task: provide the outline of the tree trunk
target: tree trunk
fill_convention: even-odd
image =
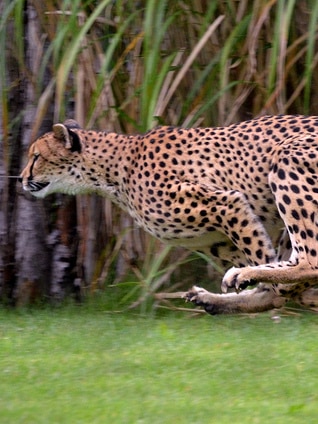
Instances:
[[[48,296],[57,300],[64,298],[66,286],[72,286],[72,281],[76,276],[76,266],[74,259],[77,255],[77,234],[76,199],[63,196],[51,196],[44,201],[36,199],[25,193],[18,198],[16,221],[16,252],[15,256],[17,277],[16,289],[14,296],[17,305],[29,304],[32,300]],[[41,47],[41,33],[40,22],[32,3],[27,1],[26,20],[26,34],[25,39],[26,65],[32,78],[25,78],[24,83],[25,103],[24,108],[25,112],[22,123],[22,147],[24,154],[24,160],[34,133],[34,123],[36,119],[37,107],[37,100],[35,91],[37,74],[39,68],[38,57],[38,52]],[[39,130],[40,134],[51,129],[42,125]],[[50,219],[53,215],[57,215],[55,219]]]
[[[45,281],[49,271],[49,260],[48,251],[46,248],[46,230],[44,227],[44,214],[43,203],[34,199],[29,195],[22,194],[18,198],[16,220],[16,254],[15,258],[16,262],[17,280],[16,288],[14,297],[17,304],[21,305],[29,303],[31,299],[38,296],[45,286]],[[36,60],[39,43],[39,27],[35,11],[30,2],[27,2],[26,17],[25,50],[25,58],[26,64],[32,75],[36,75]],[[24,78],[25,111],[22,122],[22,135],[21,139],[22,147],[24,153],[23,158],[26,159],[26,154],[31,140],[32,126],[35,117],[36,109],[36,98],[34,86],[34,82],[29,78]]]
[[[20,167],[20,159],[19,143],[15,140],[19,140],[19,129],[18,125],[12,125],[11,122],[17,122],[16,116],[22,108],[22,101],[23,93],[15,82],[19,80],[19,67],[15,57],[9,47],[10,43],[7,40],[12,38],[15,28],[11,21],[7,27],[3,27],[1,31],[1,41],[5,43],[2,60],[6,66],[2,68],[2,78],[0,78],[0,91],[1,95],[0,100],[0,179],[0,299],[6,302],[12,299],[12,295],[15,283],[15,269],[14,262],[15,250],[14,227],[15,223],[16,191],[16,185],[17,177]],[[0,2],[0,17],[4,12],[5,2]]]
[[[0,144],[0,298],[3,298],[5,293],[6,287],[7,277],[8,263],[10,263],[8,256],[9,256],[8,247],[8,207],[7,209],[8,201],[8,186],[9,188],[8,180],[6,177],[8,174],[6,169],[6,165],[4,155],[4,135],[2,130],[3,126],[1,124],[1,131],[0,136],[2,141]],[[1,123],[3,123],[2,107],[2,103],[0,103],[0,115]],[[2,92],[2,88],[0,84],[0,89]]]

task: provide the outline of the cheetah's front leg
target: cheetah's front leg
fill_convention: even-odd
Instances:
[[[314,269],[309,266],[307,262],[302,262],[297,264],[287,261],[283,261],[270,264],[255,266],[247,266],[243,268],[234,268],[229,269],[223,278],[221,286],[222,292],[226,293],[229,288],[234,288],[237,292],[244,289],[250,285],[254,285],[260,282],[271,284],[292,284],[304,282],[312,285],[316,285],[318,280],[318,269]]]

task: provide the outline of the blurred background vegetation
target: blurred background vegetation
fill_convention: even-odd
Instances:
[[[18,305],[25,305],[38,299],[60,300],[72,294],[79,300],[83,293],[103,290],[106,285],[127,284],[127,298],[139,298],[138,303],[157,290],[177,290],[180,282],[187,286],[213,280],[212,265],[182,250],[170,249],[136,228],[131,218],[104,199],[93,196],[68,197],[63,195],[55,195],[41,201],[26,195],[15,178],[25,163],[28,146],[39,135],[51,129],[53,123],[74,117],[83,127],[130,133],[142,132],[161,124],[184,126],[220,126],[261,115],[283,113],[318,114],[317,32],[318,4],[317,0],[112,0],[46,0],[1,0],[0,5],[0,90],[1,143],[0,148],[0,300]]]

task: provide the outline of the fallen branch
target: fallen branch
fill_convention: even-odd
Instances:
[[[184,298],[184,297],[187,292],[181,291],[183,292],[179,292],[157,293],[154,294],[154,298],[158,300],[169,299],[175,299],[179,298],[180,299]]]

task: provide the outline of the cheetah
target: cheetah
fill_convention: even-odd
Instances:
[[[318,116],[278,115],[265,116],[225,127],[205,128],[183,128],[164,126],[153,129],[143,135],[127,135],[81,129],[75,121],[70,120],[53,125],[53,130],[37,139],[30,147],[27,164],[20,177],[24,189],[39,198],[58,192],[70,194],[95,193],[109,198],[132,216],[138,225],[153,236],[169,244],[200,252],[213,258],[225,271],[221,286],[222,293],[211,293],[202,288],[194,286],[184,295],[185,299],[203,307],[209,314],[251,313],[280,308],[289,300],[307,307],[318,307],[318,293],[317,284],[318,270]]]

